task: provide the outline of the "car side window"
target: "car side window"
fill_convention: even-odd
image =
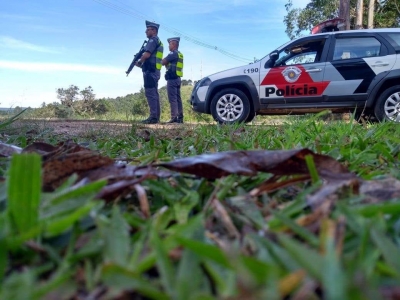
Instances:
[[[285,61],[285,65],[303,64],[310,63],[314,63],[316,60],[317,52],[315,51],[312,52],[302,53],[298,55],[296,55]]]
[[[286,47],[279,52],[279,57],[274,65],[275,67],[279,66],[299,64],[315,63],[320,61],[320,60],[326,39],[322,39],[320,40],[316,40],[308,41],[297,44],[292,44]]]
[[[396,32],[397,33],[393,32],[394,33],[388,33],[386,34],[386,38],[391,44],[394,48],[397,53],[399,53],[400,51],[400,33]]]
[[[399,45],[400,47],[400,33],[388,33],[387,35],[394,40],[398,47]]]
[[[348,59],[357,58],[372,57],[379,56],[381,51],[381,44],[376,38],[372,37],[351,37],[347,38],[345,37],[336,39],[333,58],[334,61]]]

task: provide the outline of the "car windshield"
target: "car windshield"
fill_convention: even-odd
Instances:
[[[279,52],[289,44],[293,42],[294,41],[296,40],[290,40],[280,46],[269,53],[264,58],[270,55],[272,52],[277,51]]]

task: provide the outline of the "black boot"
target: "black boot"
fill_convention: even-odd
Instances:
[[[160,122],[156,119],[158,118],[150,117],[140,122],[143,124],[156,124]]]
[[[177,123],[183,123],[183,113],[182,115],[178,115],[177,117],[178,121]]]
[[[175,118],[170,118],[172,119],[167,122],[165,123],[180,123],[178,117],[173,117]]]

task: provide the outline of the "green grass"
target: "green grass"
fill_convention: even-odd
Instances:
[[[306,299],[393,299],[388,296],[400,283],[399,245],[400,215],[399,191],[388,198],[383,194],[377,203],[347,191],[339,191],[334,205],[313,211],[307,204],[307,199],[321,184],[312,159],[306,159],[313,180],[254,197],[249,193],[272,175],[263,173],[251,177],[234,175],[215,180],[179,175],[166,179],[145,180],[142,184],[151,211],[147,219],[140,207],[140,198],[135,194],[106,203],[95,198],[106,182],[101,181],[75,187],[73,176],[54,192],[43,192],[40,187],[41,171],[36,154],[21,154],[2,161],[2,175],[5,179],[0,185],[0,299],[73,299],[77,298],[108,299],[207,299],[287,299],[301,295]],[[399,180],[400,129],[398,125],[386,123],[363,126],[351,122],[337,121],[322,121],[320,115],[302,117],[286,117],[282,125],[267,125],[268,118],[257,119],[262,124],[223,126],[212,124],[175,126],[171,129],[153,127],[146,128],[134,123],[129,131],[113,137],[106,129],[73,138],[76,143],[85,142],[90,148],[110,157],[137,165],[165,162],[188,156],[232,150],[280,150],[308,148],[316,153],[330,155],[364,180],[377,180],[391,176]],[[28,135],[13,131],[3,136],[3,141],[24,147],[34,140],[55,144],[63,139],[44,130]]]

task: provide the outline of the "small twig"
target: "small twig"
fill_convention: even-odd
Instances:
[[[31,240],[32,241],[27,241],[25,244],[27,247],[33,250],[38,253],[43,254],[48,254],[48,251],[41,245]]]
[[[141,210],[145,218],[149,218],[150,216],[150,208],[146,192],[142,185],[138,184],[135,184],[134,187],[137,193],[140,205]]]
[[[346,226],[346,220],[344,216],[340,216],[338,219],[336,227],[336,232],[335,236],[336,244],[336,252],[339,257],[342,253],[344,240],[345,236]]]
[[[214,198],[213,203],[211,204],[213,208],[215,208],[217,214],[219,215],[220,219],[225,226],[228,231],[229,235],[234,238],[239,238],[240,234],[238,230],[233,223],[232,219],[231,218],[225,208],[220,202],[217,198]]]

